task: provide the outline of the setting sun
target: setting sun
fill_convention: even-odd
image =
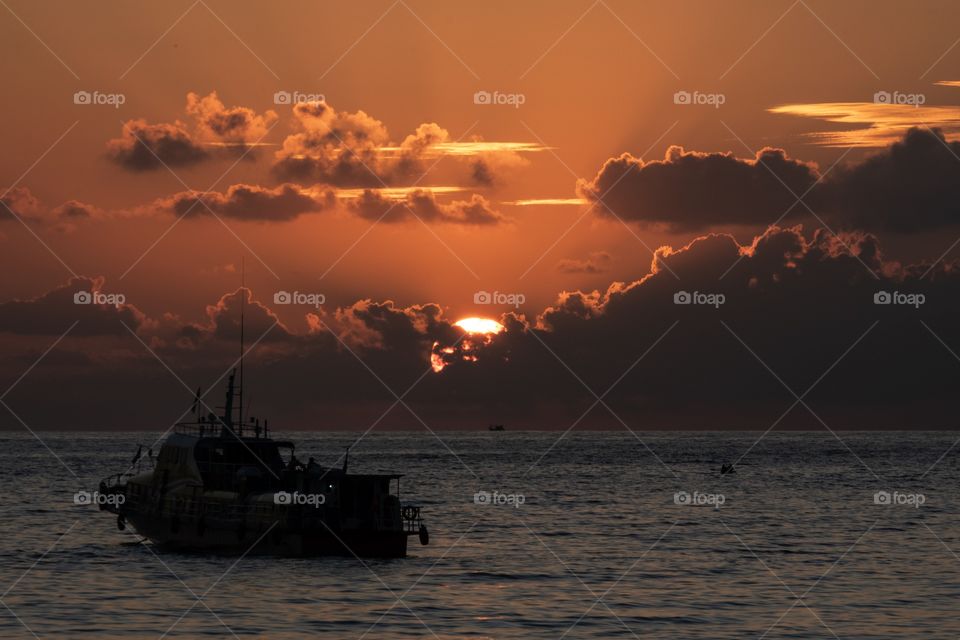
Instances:
[[[504,326],[500,323],[492,319],[476,317],[468,317],[460,320],[454,324],[470,334],[497,334],[504,330]]]

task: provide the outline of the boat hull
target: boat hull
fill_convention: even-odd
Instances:
[[[179,521],[140,514],[127,514],[124,521],[138,533],[163,548],[181,551],[219,553],[230,555],[246,554],[296,557],[315,556],[348,556],[390,558],[406,557],[408,533],[401,531],[325,530],[291,531],[280,522],[270,523],[259,523],[251,527],[236,523],[207,523],[200,525],[195,521]]]

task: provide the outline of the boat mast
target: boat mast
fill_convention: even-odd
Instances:
[[[245,284],[245,257],[241,257],[241,299],[240,322],[240,343],[239,366],[238,413],[238,423],[241,437],[244,423],[243,418],[243,384],[244,376],[243,372],[244,344],[244,318],[246,291]]]

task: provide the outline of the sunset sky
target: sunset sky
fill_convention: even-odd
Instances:
[[[191,389],[213,385],[235,359],[242,263],[248,292],[247,342],[261,340],[248,359],[253,407],[287,428],[477,428],[496,421],[516,428],[631,427],[768,428],[785,410],[784,427],[950,427],[960,342],[956,243],[960,235],[960,10],[952,2],[785,1],[708,3],[554,2],[431,3],[412,0],[354,3],[283,2],[263,11],[259,3],[206,0],[146,4],[6,1],[0,9],[5,153],[0,155],[0,371],[6,390],[0,425],[11,428],[165,428],[191,405]],[[496,320],[507,328],[497,334],[466,334],[453,323],[468,317]],[[674,304],[681,291],[724,295],[718,306]],[[881,291],[924,295],[921,304],[873,304]],[[87,306],[73,301],[80,290],[122,297]],[[305,294],[287,305],[281,292]]]

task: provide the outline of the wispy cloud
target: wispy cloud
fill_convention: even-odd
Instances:
[[[955,139],[960,133],[960,108],[949,106],[914,106],[906,104],[889,104],[869,102],[830,102],[828,103],[790,104],[773,107],[767,111],[773,113],[811,118],[853,127],[839,130],[818,131],[805,134],[818,145],[830,147],[852,147],[871,148],[887,146],[901,138],[910,127],[940,128],[948,139]],[[948,86],[960,86],[958,82]]]
[[[420,157],[427,158],[431,157],[450,156],[467,157],[485,154],[503,152],[526,153],[545,151],[554,148],[536,143],[528,142],[513,142],[479,141],[447,142],[442,142],[429,145]],[[400,154],[406,149],[401,146],[381,146],[380,151],[386,154]]]
[[[454,186],[432,186],[428,187],[416,186],[409,187],[387,187],[374,190],[381,198],[393,201],[404,201],[412,193],[426,190],[435,194],[442,194],[462,192],[468,190],[464,187]],[[361,188],[351,188],[349,189],[338,189],[337,196],[342,200],[353,200],[363,197],[365,193],[372,190]],[[319,192],[323,189],[317,189]]]
[[[503,205],[518,206],[576,206],[589,204],[588,200],[581,198],[543,198],[539,199],[523,199],[519,200],[502,202]]]

